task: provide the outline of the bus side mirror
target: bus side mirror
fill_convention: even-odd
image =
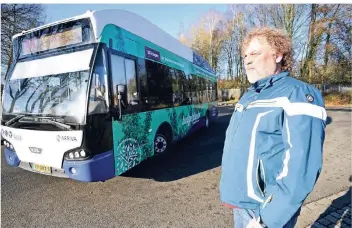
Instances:
[[[117,85],[116,88],[117,86],[116,90],[118,94],[123,93],[125,93],[125,85]]]
[[[116,117],[117,120],[121,120],[122,118],[122,109],[121,104],[123,101],[122,94],[125,93],[125,85],[117,85],[116,88],[117,93],[118,109],[118,113],[119,113],[118,117]]]

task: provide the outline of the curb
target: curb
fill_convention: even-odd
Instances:
[[[300,215],[297,222],[297,227],[315,227],[319,228],[334,227],[351,227],[351,196],[346,194],[351,190],[349,188],[345,190],[320,199],[316,201],[303,205]]]

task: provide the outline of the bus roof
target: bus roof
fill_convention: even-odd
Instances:
[[[214,75],[213,70],[205,59],[175,38],[146,19],[134,13],[125,10],[117,9],[103,9],[105,10],[88,11],[84,14],[58,21],[23,32],[15,35],[13,39],[19,36],[29,33],[48,27],[70,21],[72,21],[84,18],[90,18],[96,41],[98,41],[103,30],[106,25],[113,24],[122,28],[167,50],[197,65],[194,60],[199,61],[199,59],[208,66],[200,66]]]

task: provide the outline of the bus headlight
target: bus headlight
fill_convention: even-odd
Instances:
[[[90,158],[90,153],[87,151],[83,149],[78,149],[70,151],[69,151],[65,153],[64,158],[67,160],[85,160]]]
[[[15,152],[14,147],[11,143],[6,140],[4,140],[4,143],[5,147],[6,147],[12,151]]]
[[[77,151],[74,153],[75,157],[76,158],[80,158],[80,155],[78,151]]]
[[[86,156],[86,152],[83,150],[80,151],[80,156],[85,157]]]

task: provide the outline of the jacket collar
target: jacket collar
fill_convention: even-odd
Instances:
[[[289,72],[285,71],[281,72],[281,73],[269,76],[254,83],[247,89],[250,91],[254,91],[260,93],[261,91],[266,89],[272,86],[276,82],[285,77],[289,76]]]

